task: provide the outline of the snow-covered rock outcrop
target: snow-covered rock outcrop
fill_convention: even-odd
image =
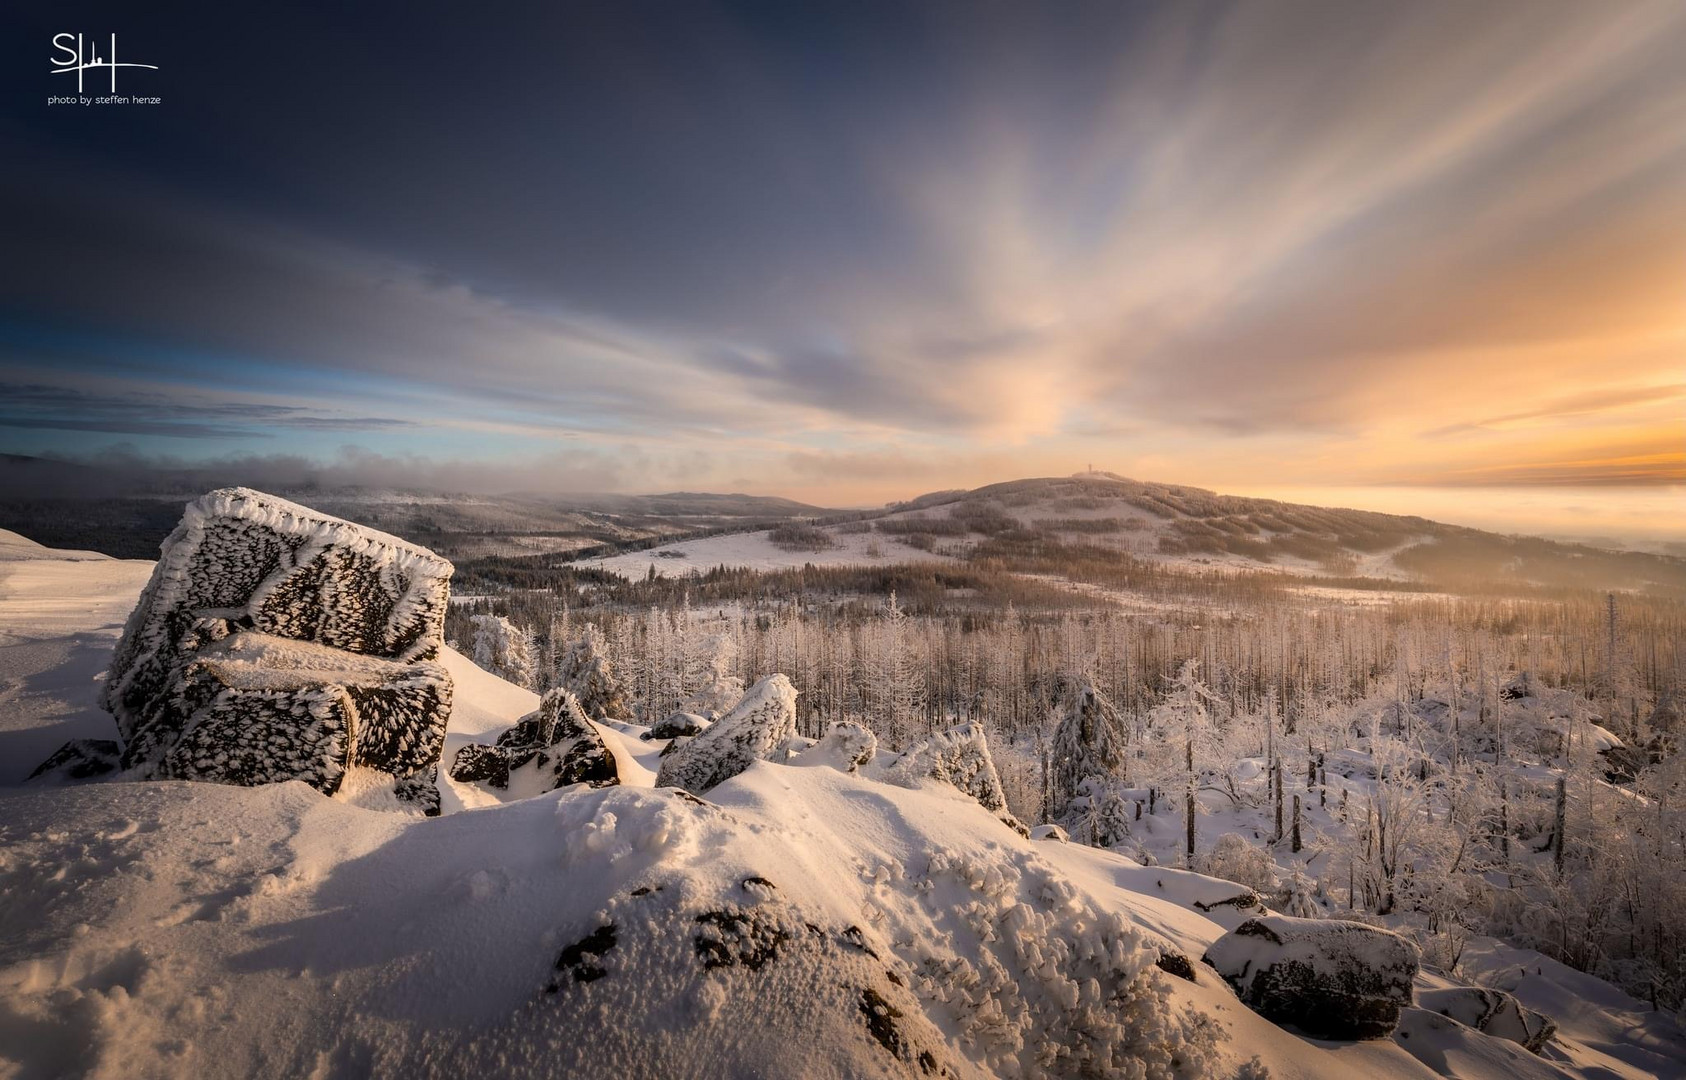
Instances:
[[[1244,1003],[1274,1023],[1290,1025],[1312,1036],[1333,1039],[1383,1038],[1395,1030],[1401,1007],[1412,1005],[1412,984],[1419,967],[1419,951],[1413,943],[1393,932],[1358,922],[1293,918],[1273,915],[1250,919],[1212,944],[1202,958],[1232,986]]]
[[[124,629],[101,697],[123,740],[122,764],[133,776],[203,780],[246,785],[298,779],[331,794],[354,766],[389,775],[395,796],[432,813],[437,811],[436,775],[451,699],[452,681],[437,659],[452,565],[424,548],[256,491],[234,488],[211,492],[188,505]]]
[[[557,687],[543,697],[539,710],[527,715],[498,737],[495,745],[469,744],[458,750],[450,768],[450,777],[460,782],[479,782],[501,789],[514,788],[519,795],[533,795],[574,784],[602,787],[619,783],[617,765],[603,738],[584,713],[572,691]]]
[[[935,779],[959,789],[972,797],[1016,832],[1028,837],[1030,830],[1011,813],[981,725],[968,723],[938,734],[911,747],[883,770],[881,780],[901,786],[915,786],[923,779]]]
[[[1557,1026],[1549,1017],[1521,1005],[1513,994],[1500,990],[1481,987],[1452,987],[1419,991],[1416,1003],[1422,1008],[1439,1013],[1486,1034],[1520,1044],[1531,1052],[1538,1053],[1553,1038]]]
[[[796,737],[795,717],[797,692],[785,675],[777,674],[760,679],[731,711],[694,738],[678,743],[662,759],[656,786],[679,787],[698,795],[745,770],[754,761],[769,758]]]

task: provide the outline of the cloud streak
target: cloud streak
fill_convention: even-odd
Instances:
[[[1686,439],[1678,373],[1686,332],[1678,285],[1686,274],[1686,8],[1643,0],[1620,5],[1314,4],[818,7],[776,17],[723,6],[654,13],[634,3],[589,12],[545,6],[466,15],[447,32],[409,17],[400,43],[353,51],[306,14],[271,16],[257,35],[233,11],[182,33],[194,80],[123,140],[100,140],[47,115],[0,133],[9,257],[0,271],[0,449],[87,453],[75,436],[133,436],[144,453],[228,460],[228,447],[298,446],[302,459],[341,463],[347,439],[401,462],[507,463],[515,473],[570,454],[597,483],[645,487],[683,478],[893,498],[998,470],[1068,472],[1087,463],[1213,486],[1317,482],[1653,486],[1682,482],[1666,447]],[[232,116],[202,90],[236,79],[251,90]],[[312,79],[274,79],[297,54],[313,57]],[[253,40],[232,68],[208,42]],[[417,72],[452,71],[448,101]],[[1644,431],[1647,447],[1622,451],[1622,431]]]

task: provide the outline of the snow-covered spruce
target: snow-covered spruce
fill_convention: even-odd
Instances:
[[[605,645],[596,626],[587,625],[584,636],[570,644],[559,663],[557,685],[571,691],[587,716],[594,719],[626,720],[630,718],[630,710],[613,668],[605,652]]]
[[[758,680],[733,710],[702,732],[663,757],[656,783],[663,787],[679,787],[698,795],[739,773],[755,761],[771,757],[796,736],[795,718],[797,692],[785,675],[777,674]]]
[[[1501,990],[1477,987],[1454,987],[1419,991],[1416,1003],[1422,1008],[1437,1012],[1488,1035],[1515,1042],[1538,1054],[1556,1033],[1556,1024],[1549,1017],[1521,1005],[1514,995]]]
[[[968,794],[1015,831],[1028,838],[1030,829],[1011,814],[981,724],[967,723],[937,734],[914,745],[883,769],[880,780],[906,787],[916,786],[921,780],[934,779],[946,783]]]
[[[433,786],[451,702],[451,679],[437,663],[452,567],[445,559],[404,541],[247,488],[213,491],[189,504],[181,522],[163,544],[162,554],[118,645],[102,698],[124,741],[122,764],[132,775],[251,784],[298,778],[331,794],[352,765],[392,775],[394,794],[436,813],[437,793]]]
[[[515,788],[518,794],[529,796],[575,784],[602,787],[620,783],[615,760],[599,732],[586,717],[572,691],[557,687],[544,696],[539,709],[529,714],[499,736],[495,745],[469,744],[458,750],[450,768],[451,779],[461,782],[480,782],[499,789]]]
[[[1359,922],[1307,919],[1272,915],[1249,920],[1211,945],[1202,959],[1227,980],[1244,1003],[1274,1023],[1292,1026],[1308,1034],[1329,1039],[1385,1038],[1397,1026],[1400,1007],[1412,1005],[1412,984],[1419,967],[1417,946],[1398,934]]]

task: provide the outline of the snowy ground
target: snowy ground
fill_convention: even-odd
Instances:
[[[931,561],[953,562],[948,556],[913,548],[891,536],[871,533],[845,533],[833,528],[827,529],[834,546],[821,551],[789,551],[772,543],[767,531],[730,534],[680,541],[654,548],[586,561],[581,564],[602,569],[633,579],[645,578],[652,567],[659,576],[679,576],[723,566],[768,570],[797,568],[810,564],[817,566],[861,565]]]
[[[1263,1021],[1200,964],[1193,983],[1161,973],[1153,962],[1167,948],[1195,957],[1241,916],[1193,906],[1235,893],[1235,885],[1074,845],[1021,839],[970,799],[940,784],[907,790],[847,775],[821,763],[758,764],[697,800],[651,787],[659,748],[614,725],[601,728],[628,786],[567,790],[500,804],[481,789],[443,781],[446,815],[430,819],[327,798],[298,782],[250,789],[188,783],[99,783],[59,789],[15,785],[63,737],[112,733],[91,704],[97,678],[148,565],[44,554],[0,535],[0,740],[0,927],[0,1077],[722,1076],[1097,1075],[1236,1077],[1255,1056],[1271,1077],[1633,1077],[1680,1074],[1684,1051],[1643,1007],[1595,980],[1493,942],[1471,961],[1560,1022],[1566,1035],[1551,1060],[1415,1010],[1394,1041],[1342,1044],[1313,1042]],[[447,655],[457,692],[447,749],[497,733],[537,703],[534,696]]]

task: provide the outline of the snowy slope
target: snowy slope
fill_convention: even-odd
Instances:
[[[659,576],[680,576],[721,567],[767,570],[797,568],[810,564],[817,566],[862,565],[933,561],[952,562],[950,556],[914,549],[895,537],[875,534],[845,533],[834,528],[826,530],[833,545],[822,551],[786,550],[772,543],[767,531],[730,534],[680,541],[645,550],[585,561],[581,565],[603,569],[631,579],[643,578],[653,568]]]
[[[1192,984],[1154,965],[1166,949],[1196,958],[1237,916],[1222,906],[1209,918],[1194,907],[1235,893],[1235,885],[1068,844],[1022,839],[967,796],[935,782],[903,789],[820,767],[759,763],[698,799],[651,787],[657,748],[615,725],[599,725],[629,785],[558,792],[489,806],[478,789],[446,782],[443,818],[367,809],[295,782],[251,789],[179,782],[0,788],[0,1077],[702,1076],[1109,1075],[1238,1076],[1255,1056],[1272,1077],[1431,1077],[1426,1060],[1469,1075],[1667,1075],[1672,1043],[1623,1040],[1624,1002],[1598,980],[1520,979],[1528,1005],[1550,1010],[1554,993],[1575,1043],[1551,1063],[1432,1017],[1411,1018],[1413,1043],[1318,1044],[1266,1023],[1199,964]],[[149,567],[104,560],[99,573],[64,575],[64,559],[6,563],[16,599],[0,626],[23,646],[82,641],[82,665],[53,666],[50,654],[0,653],[26,683],[91,702],[93,679]],[[534,696],[446,655],[458,691],[448,748],[496,733],[537,704]],[[66,715],[33,713],[46,743],[96,719],[83,704]],[[52,595],[64,607],[40,630],[27,604]],[[1494,969],[1535,959],[1495,956]]]

